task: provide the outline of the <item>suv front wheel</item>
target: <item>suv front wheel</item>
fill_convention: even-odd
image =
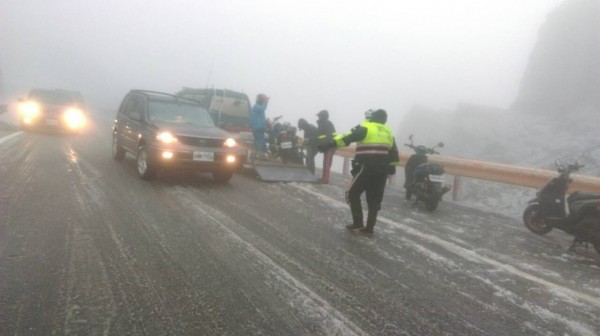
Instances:
[[[148,153],[143,145],[139,147],[137,157],[137,167],[138,173],[141,178],[145,180],[149,180],[153,178],[155,174],[155,168],[148,155]]]
[[[119,161],[123,160],[126,154],[125,149],[119,145],[117,137],[117,134],[113,134],[112,147],[112,155],[114,160]]]
[[[232,178],[233,174],[233,172],[232,171],[222,170],[221,171],[217,171],[212,173],[214,179],[219,182],[223,183],[227,182]]]

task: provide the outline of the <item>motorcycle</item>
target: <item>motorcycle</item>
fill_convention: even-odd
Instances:
[[[413,140],[413,135],[409,136],[410,143],[404,145],[416,151],[409,158],[405,167],[405,182],[404,186],[406,199],[410,200],[413,194],[417,197],[415,203],[423,202],[427,211],[435,211],[444,194],[451,190],[450,185],[444,185],[445,180],[443,167],[438,164],[427,163],[428,159],[426,154],[439,154],[435,148],[441,148],[445,145],[441,142],[432,147],[427,147],[420,145],[414,145]]]
[[[555,163],[559,175],[553,178],[536,193],[536,198],[530,200],[523,214],[523,220],[526,227],[536,234],[543,235],[555,228],[559,229],[575,237],[569,250],[573,249],[577,244],[590,243],[594,246],[596,252],[600,254],[600,193],[593,193],[576,191],[567,197],[567,191],[572,181],[570,174],[584,167],[576,162],[565,166],[557,159]]]
[[[267,124],[268,146],[267,150],[271,158],[279,158],[284,163],[304,164],[304,154],[301,147],[299,145],[300,139],[297,135],[297,128],[292,126],[289,122],[279,122],[282,116],[278,116],[271,121],[269,120]]]

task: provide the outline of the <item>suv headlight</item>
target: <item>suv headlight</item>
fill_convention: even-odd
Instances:
[[[162,132],[158,134],[156,138],[160,141],[164,143],[172,143],[177,141],[177,139],[172,133],[168,132]]]
[[[38,104],[34,102],[24,102],[20,107],[20,111],[23,117],[26,118],[30,119],[34,118],[39,114],[40,110],[40,108]]]
[[[66,109],[64,116],[64,118],[67,124],[70,128],[76,129],[82,127],[84,122],[84,116],[82,111],[76,108],[71,108],[67,110]]]
[[[224,143],[224,146],[231,148],[237,146],[237,143],[235,139],[231,138],[227,138]]]

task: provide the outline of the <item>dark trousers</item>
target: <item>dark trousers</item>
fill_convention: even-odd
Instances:
[[[258,129],[253,129],[254,143],[257,152],[260,153],[265,153],[266,149],[265,130],[264,128],[260,128]]]
[[[353,224],[363,225],[363,215],[361,201],[360,197],[364,191],[366,194],[366,199],[368,207],[368,212],[367,227],[373,228],[376,222],[377,212],[380,210],[388,175],[387,167],[384,165],[375,165],[353,164],[352,172],[353,178],[346,193],[347,201],[350,206],[353,219]]]
[[[319,153],[318,148],[309,147],[307,148],[306,157],[306,166],[314,176],[315,170],[315,156]]]

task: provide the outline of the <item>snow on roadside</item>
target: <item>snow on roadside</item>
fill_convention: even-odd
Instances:
[[[566,118],[559,120],[552,120],[545,116],[526,114],[501,109],[477,107],[464,105],[458,107],[456,111],[435,111],[424,108],[415,108],[400,126],[396,136],[401,151],[409,148],[401,146],[408,138],[408,134],[413,134],[415,143],[430,146],[442,141],[446,144],[440,151],[443,156],[455,157],[493,162],[555,171],[554,163],[556,159],[566,162],[573,161],[581,157],[585,152],[589,152],[589,158],[579,161],[586,166],[577,174],[592,176],[600,176],[600,122],[597,111],[582,111],[578,113],[568,113]],[[535,189],[467,178],[462,178],[459,203],[483,210],[519,218],[528,200],[535,197]]]

